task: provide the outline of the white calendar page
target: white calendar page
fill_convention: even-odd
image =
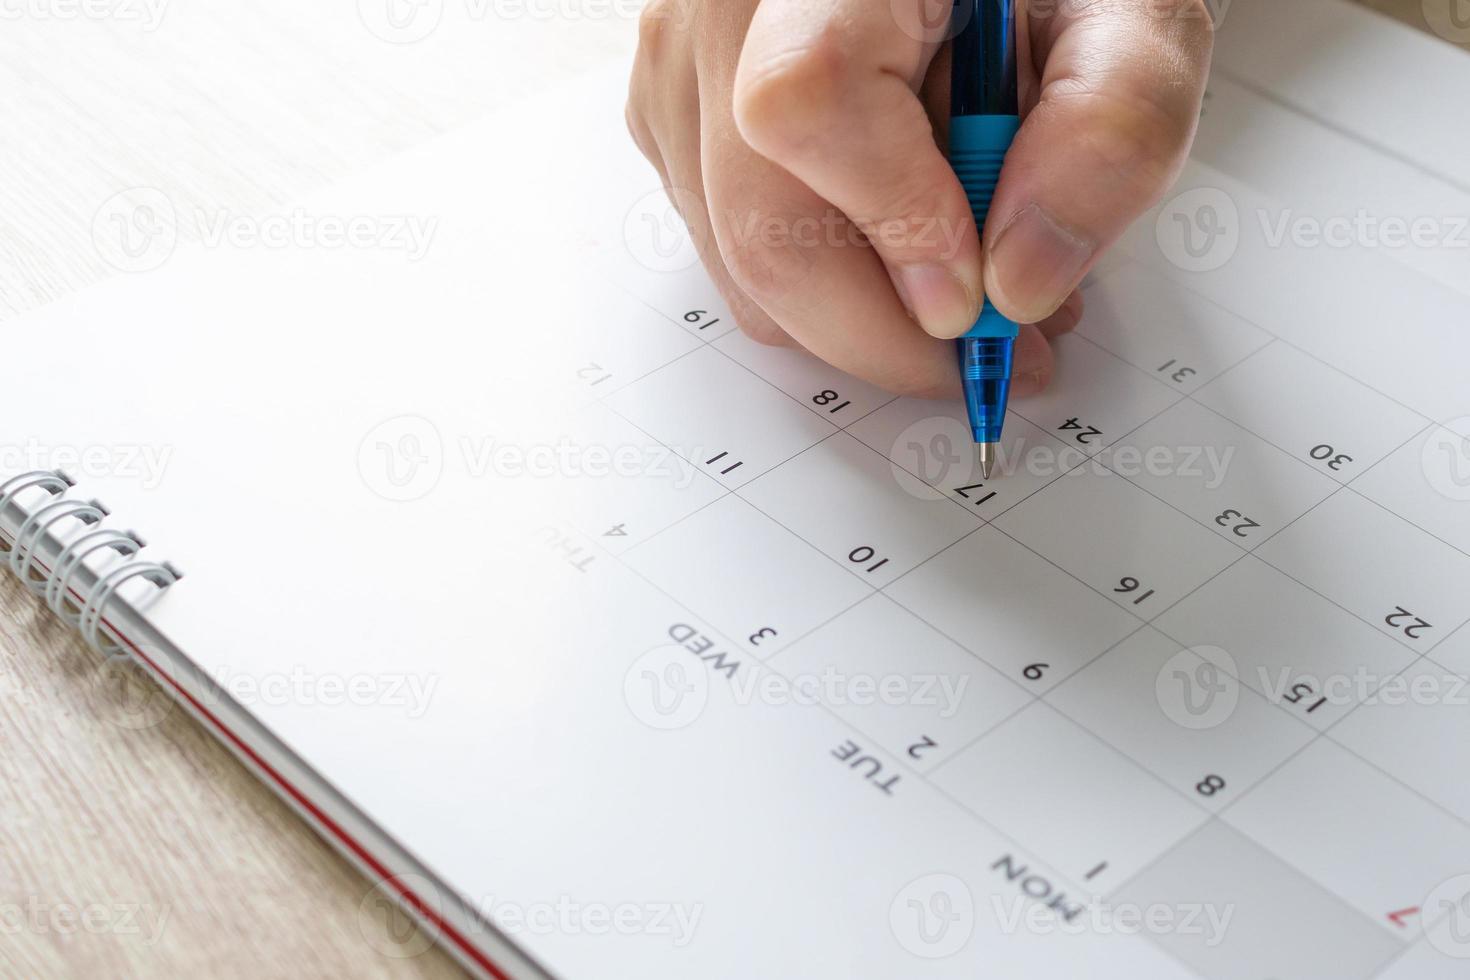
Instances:
[[[306,793],[380,834],[420,897],[489,949],[491,928],[556,976],[1452,978],[1470,964],[1470,789],[1470,625],[1470,285],[1449,231],[1466,193],[1430,166],[1437,143],[1390,155],[1373,143],[1370,118],[1328,117],[1310,101],[1341,68],[1308,60],[1270,83],[1237,81],[1230,39],[1260,34],[1267,9],[1237,0],[1196,158],[1179,185],[1088,281],[1085,323],[1059,343],[1054,387],[1012,406],[1001,476],[980,480],[958,405],[893,398],[805,356],[747,341],[675,232],[657,183],[624,136],[614,75],[428,146],[304,205],[306,215],[434,217],[433,246],[416,262],[392,250],[236,244],[190,252],[41,312],[10,331],[4,416],[42,447],[167,449],[159,480],[114,466],[79,480],[187,575],[146,613],[173,662],[213,681],[186,682],[257,744],[296,761]],[[1439,217],[1441,239],[1407,248],[1311,244],[1311,227],[1364,206],[1378,217]],[[1378,43],[1356,15],[1343,15],[1348,49]]]

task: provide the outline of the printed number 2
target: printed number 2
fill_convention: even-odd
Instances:
[[[1076,432],[1075,441],[1083,445],[1091,445],[1096,439],[1102,435],[1102,431],[1092,426],[1083,426],[1077,418],[1072,418],[1063,423],[1057,431]]]
[[[1248,530],[1262,527],[1259,523],[1245,516],[1237,510],[1228,510],[1216,518],[1217,525],[1230,529],[1235,536],[1242,538],[1248,537]]]
[[[1386,625],[1402,631],[1410,639],[1418,639],[1428,630],[1433,628],[1431,624],[1399,605],[1385,620]]]

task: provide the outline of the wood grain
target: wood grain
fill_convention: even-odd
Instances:
[[[112,194],[135,185],[160,188],[176,202],[248,213],[293,198],[601,59],[627,54],[633,38],[626,22],[447,21],[431,36],[413,44],[388,44],[367,30],[350,3],[316,4],[269,0],[243,4],[165,1],[157,29],[124,20],[70,21],[32,16],[4,24],[0,46],[0,318],[9,319],[113,273],[94,249],[90,230],[97,208]],[[404,939],[384,917],[373,889],[181,710],[171,709],[125,667],[104,664],[7,574],[0,578],[0,818],[7,833],[0,851],[0,977],[268,977],[445,978],[463,975],[444,953]],[[1425,29],[1421,0],[1363,0],[1370,5]]]

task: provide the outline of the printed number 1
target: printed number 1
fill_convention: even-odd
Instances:
[[[825,408],[842,397],[838,392],[831,390],[825,390],[812,397],[813,404]],[[836,414],[851,405],[850,400],[843,400],[840,404],[828,409],[828,414]]]

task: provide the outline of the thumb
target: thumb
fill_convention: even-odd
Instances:
[[[735,80],[735,115],[741,136],[755,150],[795,176],[852,220],[879,254],[904,304],[929,334],[948,340],[967,331],[978,316],[983,296],[979,238],[965,192],[936,143],[928,115],[916,91],[938,47],[906,24],[920,24],[927,0],[832,0],[822,5],[803,0],[763,0],[750,26]]]
[[[1027,26],[1042,69],[1040,101],[1027,117],[1009,153],[985,229],[985,285],[992,302],[1009,318],[1024,323],[1039,322],[1058,310],[1102,252],[1165,193],[1177,177],[1193,140],[1211,57],[1214,30],[1203,0],[1111,0],[1084,5],[1056,5],[1045,18],[1033,11]]]

